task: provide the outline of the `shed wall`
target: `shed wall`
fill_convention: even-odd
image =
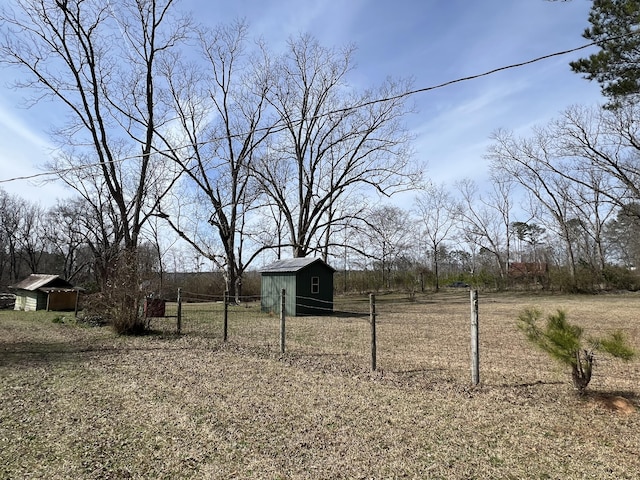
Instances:
[[[333,310],[333,272],[325,267],[323,264],[315,264],[298,272],[296,293],[297,291],[297,315],[323,315],[330,314]],[[312,293],[312,277],[318,277],[319,281],[319,289],[318,293]]]
[[[71,310],[75,310],[78,293],[77,291],[67,291],[63,292],[50,292],[49,295],[48,306],[48,310],[57,311]]]
[[[285,315],[296,315],[296,276],[292,273],[279,273],[265,274],[263,273],[261,277],[261,310],[267,313],[280,314],[280,309],[281,301],[280,297],[282,289],[285,289]]]
[[[46,309],[46,295],[40,292],[33,292],[25,290],[21,290],[16,293],[16,300],[14,309],[17,310],[30,311],[41,310]]]

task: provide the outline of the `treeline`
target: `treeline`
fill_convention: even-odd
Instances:
[[[367,291],[381,289],[417,291],[432,290],[456,281],[461,281],[481,288],[502,289],[522,288],[569,292],[593,292],[611,289],[637,290],[640,286],[640,277],[636,269],[640,261],[640,208],[635,203],[618,208],[610,202],[599,205],[600,216],[588,216],[579,210],[572,211],[568,202],[564,218],[545,215],[544,204],[531,203],[538,215],[534,217],[520,207],[516,210],[515,183],[507,190],[505,182],[495,183],[492,193],[482,195],[471,181],[462,181],[449,191],[442,186],[430,188],[416,195],[412,209],[405,209],[395,206],[376,207],[372,210],[368,222],[352,229],[345,237],[346,244],[337,247],[330,262],[341,271],[336,278],[337,289]],[[593,222],[597,217],[601,223],[596,227]],[[526,222],[516,218],[531,218]]]
[[[606,289],[640,289],[640,278],[635,268],[640,260],[640,205],[632,204],[620,209],[610,204],[597,235],[590,217],[567,216],[568,241],[558,233],[557,225],[544,223],[545,216],[529,222],[510,220],[516,214],[508,207],[515,203],[515,197],[499,196],[497,187],[489,196],[481,195],[472,182],[464,181],[448,190],[442,185],[415,192],[412,205],[406,209],[395,205],[375,206],[369,209],[366,221],[355,222],[330,239],[328,261],[337,271],[334,279],[336,292],[405,291],[411,293],[437,290],[454,282],[462,282],[479,288],[502,289],[539,289],[570,292],[591,292]],[[81,200],[67,198],[48,208],[0,190],[0,284],[5,288],[31,273],[54,273],[91,291],[99,291],[108,271],[110,258],[94,227],[97,220],[89,218]],[[207,296],[220,296],[228,288],[224,273],[187,245],[167,241],[168,229],[146,229],[137,256],[140,293],[145,296],[152,295],[173,298],[178,288]],[[260,295],[259,263],[243,275],[243,297]],[[276,246],[262,260],[267,263],[286,252]]]
[[[31,273],[50,273],[57,274],[73,282],[88,285],[94,280],[92,274],[95,264],[95,259],[90,247],[85,239],[86,235],[79,230],[78,220],[71,215],[66,205],[62,203],[55,207],[47,209],[37,203],[29,201],[16,195],[11,195],[0,188],[0,283],[3,291],[7,286],[18,282]]]

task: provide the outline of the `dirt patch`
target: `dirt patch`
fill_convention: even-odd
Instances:
[[[638,409],[632,400],[619,395],[603,394],[592,394],[589,398],[589,402],[599,408],[602,408],[623,415],[632,415],[637,413]]]

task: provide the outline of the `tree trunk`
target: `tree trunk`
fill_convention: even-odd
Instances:
[[[140,294],[137,250],[130,246],[121,251],[114,273],[108,277],[107,288],[104,292],[108,299],[107,303],[112,321],[112,326],[117,333],[134,335],[143,333],[146,327],[144,319],[140,312]]]
[[[238,272],[237,268],[233,265],[228,265],[225,275],[225,280],[226,288],[228,292],[228,298],[233,298],[235,303],[239,304],[241,299],[242,293],[242,274]]]
[[[293,248],[293,257],[296,258],[305,258],[307,255],[307,249],[301,245],[295,245]]]
[[[574,387],[581,393],[585,390],[591,379],[593,363],[593,353],[586,350],[579,350],[575,352],[575,362],[572,366],[572,379]]]

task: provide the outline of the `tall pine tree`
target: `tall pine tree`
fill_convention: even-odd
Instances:
[[[627,100],[638,100],[640,92],[640,0],[594,0],[589,16],[590,27],[585,30],[583,37],[598,43],[600,49],[597,53],[570,63],[574,72],[584,74],[586,79],[597,81],[601,86],[602,93],[609,101],[609,107],[615,107]]]

